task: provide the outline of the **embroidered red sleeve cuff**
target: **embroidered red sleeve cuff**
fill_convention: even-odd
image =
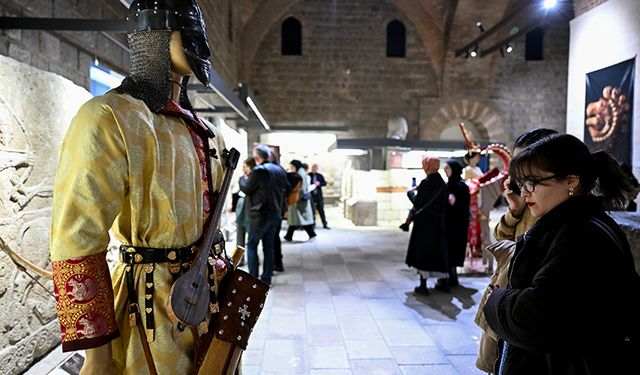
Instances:
[[[62,336],[62,346],[63,352],[94,348],[105,344],[118,337],[119,333],[115,318],[113,290],[105,252],[83,257],[52,262],[54,289],[59,320]]]

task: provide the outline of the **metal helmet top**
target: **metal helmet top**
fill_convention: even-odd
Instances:
[[[180,31],[182,43],[187,60],[196,78],[205,85],[209,84],[211,71],[211,52],[209,47],[205,23],[196,0],[135,0],[131,3],[128,13],[128,34],[131,35],[142,31],[159,30]]]

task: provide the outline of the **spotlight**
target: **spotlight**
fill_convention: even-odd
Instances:
[[[477,21],[476,24],[476,25],[479,29],[482,32],[486,31],[485,30],[483,26],[481,21]]]
[[[513,46],[509,44],[508,44],[506,48],[506,53],[509,54],[513,52]]]
[[[550,9],[556,6],[557,4],[557,0],[544,0],[543,3],[543,7],[546,9]]]
[[[474,47],[474,49],[470,51],[470,56],[474,58],[478,56],[477,47]]]

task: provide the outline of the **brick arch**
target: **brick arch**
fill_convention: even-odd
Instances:
[[[461,120],[474,127],[480,138],[473,141],[493,141],[506,143],[508,140],[501,117],[496,111],[484,103],[473,99],[462,99],[449,102],[440,107],[428,121],[421,126],[420,131],[419,138],[423,139],[438,140],[443,130],[454,120]]]
[[[290,7],[301,0],[264,0],[253,13],[251,17],[245,24],[242,34],[243,38],[241,43],[242,65],[240,73],[241,81],[249,81],[252,64],[260,44],[275,22],[279,22],[288,11]],[[413,0],[392,0],[391,3],[412,23],[421,39],[425,49],[428,53],[438,82],[438,87],[441,86],[445,55],[444,34],[436,19],[420,2]]]

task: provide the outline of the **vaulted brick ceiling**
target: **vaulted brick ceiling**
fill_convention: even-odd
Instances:
[[[482,20],[486,27],[490,27],[501,19],[508,8],[509,0],[437,0],[388,0],[394,5],[412,22],[420,36],[429,55],[440,83],[442,79],[447,52],[459,48],[477,36],[479,32],[475,25],[477,20]],[[280,21],[290,7],[301,0],[242,0],[241,13],[241,32],[243,64],[241,71],[241,76],[246,79],[258,47],[267,32],[272,28],[273,24]]]

